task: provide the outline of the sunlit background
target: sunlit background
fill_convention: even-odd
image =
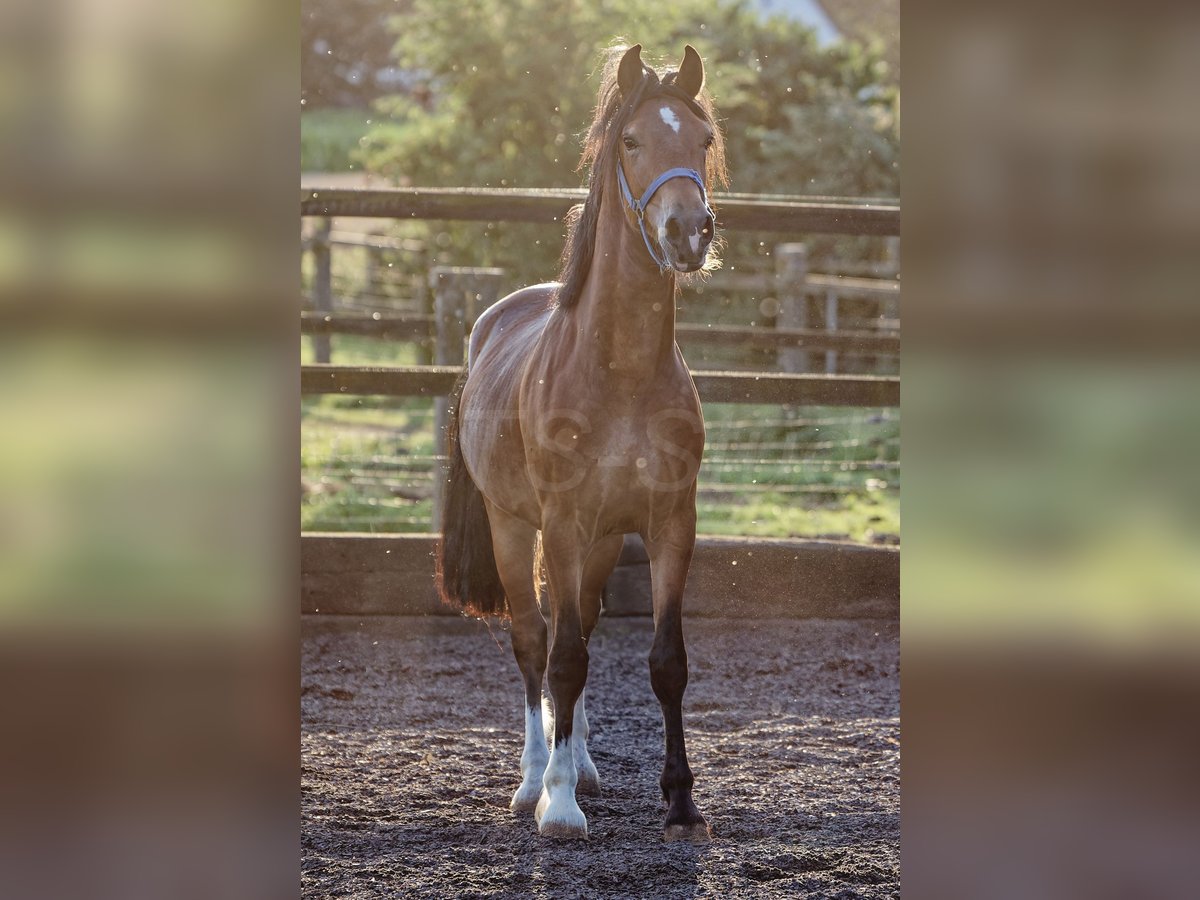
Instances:
[[[280,895],[294,885],[295,698],[292,639],[280,600],[293,610],[295,555],[280,523],[295,504],[293,339],[277,312],[295,307],[294,249],[296,20],[294,8],[282,20],[258,3],[161,4],[129,0],[16,0],[0,9],[0,513],[0,769],[0,892],[6,896],[255,897]],[[271,232],[285,204],[287,228]]]
[[[906,468],[903,579],[903,877],[906,891],[920,897],[1186,897],[1194,893],[1200,832],[1199,728],[1191,713],[1200,698],[1200,470],[1198,338],[1200,334],[1200,124],[1193,95],[1200,69],[1200,15],[1186,5],[916,3],[906,6],[904,238],[906,339],[902,369]]]

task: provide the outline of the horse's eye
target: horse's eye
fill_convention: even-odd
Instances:
[[[626,149],[631,151],[637,149],[638,145],[637,141],[633,138],[629,136],[624,136],[623,141],[624,146]]]

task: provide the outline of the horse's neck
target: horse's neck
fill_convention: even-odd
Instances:
[[[673,361],[675,352],[675,278],[673,272],[664,275],[650,258],[640,232],[631,227],[619,206],[609,202],[614,196],[609,193],[603,203],[590,270],[576,312],[581,340],[579,346],[595,366],[612,374],[629,378],[651,377],[664,364]]]

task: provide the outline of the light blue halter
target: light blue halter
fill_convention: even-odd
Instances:
[[[633,197],[619,160],[617,170],[619,185],[625,202],[637,219],[641,233],[650,256],[663,273],[672,267],[657,255],[646,230],[645,217],[646,207],[660,187],[669,180],[676,178],[687,178],[695,182],[699,188],[708,216],[715,221],[715,216],[709,205],[705,186],[702,177],[695,170],[688,168],[671,168],[653,180],[637,201]]]

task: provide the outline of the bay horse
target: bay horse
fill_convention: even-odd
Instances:
[[[689,45],[677,70],[662,73],[644,65],[637,46],[610,51],[579,168],[590,167],[587,201],[571,211],[559,281],[523,288],[497,302],[478,319],[470,336],[466,374],[454,391],[448,430],[449,471],[442,509],[443,534],[437,549],[437,584],[443,601],[474,616],[511,616],[512,645],[525,689],[525,745],[520,761],[522,780],[510,803],[514,810],[534,810],[540,834],[560,838],[587,837],[587,824],[575,794],[599,792],[599,776],[588,752],[584,690],[588,669],[588,642],[600,612],[602,589],[617,561],[625,533],[640,533],[651,560],[654,628],[649,673],[664,719],[665,761],[660,783],[666,805],[665,839],[708,840],[708,826],[692,799],[693,775],[686,758],[681,703],[689,675],[681,621],[684,586],[695,542],[697,474],[705,443],[701,404],[674,336],[676,276],[715,267],[713,212],[708,203],[708,185],[725,180],[723,145],[704,83],[703,61]],[[542,717],[542,676],[547,675],[554,736],[549,753]],[[548,587],[549,629],[538,603],[542,575]]]

